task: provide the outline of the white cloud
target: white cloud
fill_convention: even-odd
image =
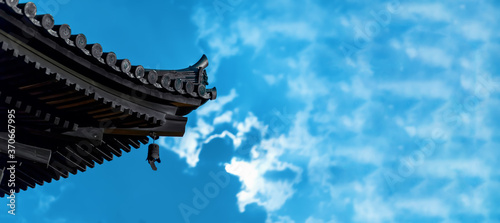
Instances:
[[[396,214],[390,203],[385,201],[380,194],[378,194],[378,184],[375,176],[378,176],[378,173],[372,173],[364,178],[361,182],[354,182],[349,184],[346,189],[352,193],[357,194],[352,201],[355,213],[352,219],[357,222],[392,222]]]
[[[311,216],[310,217],[306,219],[305,223],[337,223],[337,221],[333,219],[329,220],[330,221],[325,221],[321,219],[315,218]]]
[[[300,54],[298,58],[288,58],[288,67],[296,72],[291,73],[286,76],[289,90],[288,96],[292,98],[299,98],[309,103],[313,102],[315,98],[328,94],[330,90],[328,86],[329,84],[327,79],[323,77],[317,75],[311,67],[310,68],[311,60],[310,55],[315,52],[312,49],[315,47],[311,47]]]
[[[74,187],[74,184],[67,182],[67,183],[60,186],[59,191],[56,195],[48,194],[41,192],[43,193],[37,193],[39,194],[38,199],[39,199],[37,209],[34,211],[44,213],[50,210],[52,205],[60,199],[68,188]]]
[[[492,171],[490,167],[483,161],[476,158],[469,159],[453,159],[445,160],[441,159],[437,160],[426,160],[422,166],[417,168],[417,171],[421,174],[426,177],[433,177],[442,178],[455,179],[459,176],[478,177],[484,179],[488,179]]]
[[[206,123],[203,118],[199,118],[197,122],[197,126],[193,128],[187,128],[183,137],[174,139],[174,146],[164,146],[177,153],[181,158],[185,158],[190,167],[195,167],[199,160],[199,155],[203,145],[208,143],[217,138],[222,138],[229,137],[233,142],[233,147],[238,148],[241,144],[241,143],[245,138],[244,134],[248,132],[253,128],[256,128],[265,132],[265,128],[258,121],[254,115],[250,113],[248,117],[241,123],[236,121],[232,124],[237,128],[238,132],[234,134],[227,130],[225,130],[218,134],[214,134],[215,126],[225,123],[230,122],[232,113],[231,111],[227,111],[221,116],[214,119],[214,124],[213,126]],[[163,145],[167,145],[166,138],[160,138],[159,143]],[[225,103],[223,102],[216,106],[222,108]],[[228,96],[224,96],[228,99],[233,97]],[[210,112],[205,110],[203,113],[205,116],[205,112]],[[218,111],[222,113],[222,110]]]
[[[488,213],[487,209],[485,207],[485,200],[484,193],[483,193],[477,189],[470,194],[463,193],[459,195],[459,198],[461,203],[464,208],[465,209],[473,213],[485,215],[489,214]]]
[[[209,46],[213,49],[216,49],[219,57],[226,57],[235,55],[238,51],[238,48],[236,47],[237,37],[236,35],[232,35],[230,36],[222,37],[211,39],[213,40],[209,42]]]
[[[266,223],[295,223],[295,222],[291,217],[287,216],[278,216],[276,220],[272,220],[269,216],[267,220],[266,218]]]
[[[207,138],[204,142],[205,145],[214,139],[218,138],[222,138],[229,137],[233,142],[233,146],[236,148],[240,146],[241,144],[242,139],[241,138],[236,136],[232,133],[226,130],[225,129],[222,133],[218,134],[214,134]]]
[[[207,103],[196,110],[196,114],[199,116],[207,116],[212,113],[217,112],[222,112],[222,108],[227,104],[231,102],[238,96],[235,89],[231,89],[231,90],[229,94],[230,95],[220,96],[215,100],[207,102]]]
[[[369,199],[358,202],[354,202],[354,209],[355,213],[354,220],[357,222],[371,222],[375,223],[382,222],[391,222],[394,216],[394,213],[390,206],[389,206],[379,198],[372,200]]]
[[[417,56],[417,50],[414,48],[407,48],[406,51],[405,51],[409,58],[413,59],[414,58]]]
[[[208,11],[205,8],[199,7],[193,12],[191,19],[191,20],[198,28],[198,33],[199,31],[197,42],[201,39],[205,38],[209,35],[215,32],[220,28],[220,24],[218,23],[213,23],[210,19],[212,18]]]
[[[333,157],[338,158],[336,159],[346,158],[353,162],[363,164],[372,164],[378,166],[379,166],[384,162],[383,157],[384,158],[380,151],[378,151],[374,148],[367,146],[366,147],[358,148],[349,147],[347,148],[336,148],[332,153]]]
[[[416,133],[416,128],[413,126],[407,126],[404,128],[407,133],[410,137],[414,137]]]
[[[348,65],[353,67],[356,68],[356,76],[352,79],[360,78],[364,79],[364,78],[372,76],[374,72],[373,71],[370,62],[370,58],[369,58],[364,54],[357,54],[356,59],[355,61],[349,58],[346,62],[347,64]]]
[[[208,143],[212,140],[216,138],[223,138],[228,137],[232,139],[234,148],[236,149],[241,145],[242,141],[246,139],[245,134],[249,132],[252,128],[254,128],[261,132],[261,134],[265,134],[267,130],[267,126],[265,126],[261,123],[258,120],[256,116],[255,116],[251,113],[250,112],[243,122],[239,122],[237,121],[233,122],[233,126],[237,129],[237,133],[235,134],[232,133],[226,130],[219,134],[213,134],[204,141],[204,145]],[[248,139],[246,140],[250,140],[252,139]]]
[[[303,132],[297,129],[291,131],[289,136],[285,139],[282,135],[262,140],[259,144],[255,144],[250,151],[252,155],[250,161],[244,161],[237,158],[233,158],[230,163],[226,164],[226,171],[239,177],[242,184],[242,190],[237,194],[239,209],[244,212],[245,206],[251,203],[256,203],[264,207],[271,212],[280,209],[284,204],[295,192],[294,185],[301,181],[302,168],[288,162],[281,161],[280,158],[286,150],[295,149],[291,146],[300,146],[296,149],[304,149],[303,144],[296,140],[306,140],[307,136],[295,137],[294,134],[303,134]],[[226,131],[219,135],[212,135],[209,140],[218,137],[230,137],[233,141],[235,149],[241,144],[241,140],[246,138],[252,128],[257,129],[260,133],[262,138],[268,130],[268,126],[262,124],[254,114],[249,113],[243,122],[236,122],[232,125],[239,131],[235,134]],[[273,180],[267,179],[263,176],[269,171],[282,171],[286,169],[295,172],[295,178],[291,180]],[[302,122],[307,121],[305,114],[298,115],[296,122]],[[300,128],[299,125],[293,128]]]
[[[401,47],[401,43],[395,39],[391,39],[390,43],[391,47],[397,50],[399,50]]]
[[[366,100],[370,99],[372,95],[372,90],[370,86],[367,86],[366,81],[361,78],[362,77],[356,76],[354,77],[353,77],[350,84],[343,82],[339,83],[339,87],[342,91],[347,93],[352,96]]]
[[[411,47],[406,49],[406,52],[408,56],[412,59],[417,58],[421,60],[423,62],[429,65],[446,68],[448,68],[452,65],[453,57],[443,50],[443,49],[435,47],[419,47],[417,48]]]
[[[49,210],[51,206],[57,199],[55,196],[51,195],[43,195],[39,197],[41,198],[40,199],[38,205],[38,210],[42,212],[45,212]]]
[[[302,40],[314,41],[317,37],[317,33],[316,29],[311,26],[311,24],[303,21],[295,22],[285,22],[279,21],[281,22],[273,22],[267,25],[267,29],[268,31],[277,33],[289,38],[292,38]]]
[[[353,131],[358,133],[362,131],[364,122],[364,119],[361,117],[355,117],[351,118],[347,116],[341,116],[340,119],[342,123],[347,130]]]
[[[284,76],[283,74],[278,74],[280,75],[264,75],[263,77],[267,84],[268,83],[269,85],[273,85],[275,84],[281,80],[282,80]]]
[[[203,40],[207,40],[208,45],[213,49],[213,53],[211,54],[210,71],[215,74],[217,71],[222,59],[236,55],[240,51],[237,42],[239,37],[235,35],[220,35],[221,25],[212,21],[217,17],[202,7],[197,7],[191,18],[192,22],[198,27],[198,35],[196,41],[197,43]],[[216,75],[211,76],[211,81],[213,84],[216,80]]]
[[[491,30],[489,27],[485,27],[482,23],[474,21],[475,22],[463,22],[461,29],[462,33],[467,39],[472,40],[477,40],[488,41],[491,37]]]
[[[214,131],[214,127],[205,122],[203,119],[198,119],[197,122],[197,127],[196,127],[198,131],[201,135],[202,138],[204,138],[212,132]]]
[[[226,111],[226,112],[219,116],[214,118],[213,125],[215,125],[225,123],[231,122],[233,113],[232,111]]]
[[[324,221],[320,219],[317,219],[311,216],[312,217],[307,218],[305,222],[306,223],[324,223]]]
[[[242,136],[246,133],[247,133],[253,128],[255,128],[264,132],[266,132],[265,131],[267,127],[265,126],[260,122],[259,121],[257,117],[251,113],[250,112],[243,122],[234,122],[233,125],[238,131],[237,136],[241,137]]]
[[[317,63],[329,60],[321,57],[335,54],[335,49],[323,40],[343,27],[363,26],[366,20],[354,8],[349,16],[342,12],[325,10],[329,15],[333,12],[338,13],[329,34],[323,34],[324,22],[312,23],[323,10],[309,13],[307,9],[316,4],[311,0],[298,6],[289,0],[265,2],[265,9],[277,14],[271,18],[241,9],[238,16],[223,27],[216,23],[217,31],[204,31],[201,27],[211,28],[200,21],[200,33],[210,42],[209,47],[218,54],[229,57],[249,48],[254,50],[254,58],[272,58],[272,66],[281,65],[282,69],[275,73],[257,72],[271,88],[281,81],[287,84],[288,99],[303,107],[291,115],[289,128],[279,128],[271,123],[263,123],[253,114],[242,119],[230,111],[220,111],[227,101],[199,110],[200,117],[217,114],[213,124],[232,123],[237,132],[227,130],[217,134],[208,134],[203,144],[216,138],[229,137],[237,149],[249,136],[250,129],[256,128],[264,138],[250,147],[250,160],[233,159],[225,166],[227,171],[239,177],[243,187],[237,196],[239,208],[242,212],[249,203],[256,203],[264,207],[268,213],[268,220],[285,222],[294,220],[294,215],[280,218],[278,213],[294,195],[305,193],[295,188],[302,179],[307,179],[312,196],[318,197],[311,205],[318,209],[305,221],[309,223],[323,223],[330,219],[320,219],[324,210],[335,210],[343,221],[370,222],[392,222],[408,213],[417,216],[434,216],[450,222],[456,203],[486,216],[487,195],[479,193],[479,189],[460,193],[453,202],[447,203],[444,189],[435,194],[430,185],[437,179],[445,179],[451,182],[447,187],[460,191],[458,176],[478,178],[485,181],[495,174],[490,162],[481,162],[482,156],[472,157],[460,149],[464,147],[456,138],[476,137],[478,143],[491,140],[495,134],[486,112],[497,106],[492,98],[488,106],[481,101],[475,113],[462,115],[466,131],[461,132],[443,121],[442,113],[457,95],[458,76],[462,89],[474,91],[474,82],[465,73],[487,65],[470,58],[469,51],[461,49],[462,40],[453,36],[457,34],[466,40],[488,41],[495,35],[481,19],[469,19],[453,13],[455,9],[444,3],[403,3],[401,12],[393,20],[397,26],[387,28],[389,42],[382,40],[356,54],[355,58],[346,61],[326,63],[322,68]],[[414,149],[413,140],[430,137],[438,130],[444,134],[439,140],[442,146],[416,168],[414,174],[404,179],[408,187],[393,195],[384,194],[385,185],[380,173],[382,168],[411,153],[408,149]],[[375,165],[373,169],[340,180],[332,173],[332,169],[346,163],[358,166]],[[297,177],[291,180],[272,181],[263,177],[268,171],[281,170],[286,167],[294,171]],[[297,50],[286,49],[287,55],[274,53],[270,42],[296,42]],[[408,138],[408,143],[387,136],[379,134],[399,131]],[[383,50],[383,56],[387,55],[387,63],[380,63],[378,50]],[[425,178],[426,183],[410,184],[414,178]],[[483,47],[476,55],[486,55],[491,48]],[[434,99],[446,100],[442,105],[434,105]],[[312,18],[299,19],[305,11]],[[260,1],[246,5],[252,10]],[[370,126],[377,121],[386,122],[379,126]],[[402,102],[391,102],[395,95],[398,100],[409,100]],[[342,73],[338,76],[330,75],[330,71]],[[387,93],[381,101],[380,92]],[[262,70],[266,70],[266,64],[260,64]],[[349,70],[349,76],[339,71]],[[436,67],[444,72],[435,73]],[[393,76],[382,72],[394,72]],[[389,148],[401,148],[396,152]],[[303,170],[308,177],[301,176]],[[362,12],[370,12],[363,7]]]
[[[335,165],[337,163],[336,162],[332,160],[332,157],[325,155],[319,154],[318,155],[319,151],[314,151],[308,161],[307,172],[308,179],[309,183],[314,183],[312,184],[318,183],[322,185],[328,184],[328,181],[331,180],[331,175],[327,173],[329,173],[329,169],[330,167]]]
[[[215,53],[211,57],[211,65],[210,70],[212,73],[216,73],[221,62],[225,58],[227,58],[235,55],[239,52],[239,48],[237,42],[238,38],[235,34],[228,36],[216,36],[211,39],[208,44],[213,49]],[[212,75],[211,82],[215,82],[217,75]]]
[[[399,209],[404,209],[405,212],[410,212],[422,216],[439,217],[444,218],[448,218],[450,210],[450,206],[444,203],[439,199],[434,198],[422,199],[417,199],[413,199],[398,201],[394,206]]]
[[[180,158],[186,158],[186,161],[190,167],[195,167],[199,160],[199,156],[201,149],[198,144],[198,140],[201,138],[200,134],[191,128],[187,128],[183,137],[174,139],[175,146],[167,146],[168,144],[163,137],[158,140],[158,144],[163,148],[166,148],[171,150],[178,154]]]
[[[239,35],[242,40],[243,44],[247,45],[252,46],[257,50],[255,51],[260,51],[261,49],[265,44],[268,37],[267,38],[267,33],[263,26],[259,26],[258,24],[244,20],[238,20],[235,25]]]
[[[443,81],[435,80],[414,80],[410,81],[386,81],[376,84],[378,90],[387,91],[391,92],[393,95],[414,98],[427,98],[446,99],[450,99],[453,92],[451,87]]]
[[[278,160],[283,153],[283,148],[277,148],[279,139],[275,138],[263,139],[260,144],[256,144],[251,148],[252,157],[251,161],[244,161],[237,158],[233,158],[230,163],[226,164],[226,171],[239,177],[242,184],[242,190],[237,195],[239,208],[243,213],[245,206],[251,203],[256,203],[264,207],[269,211],[274,211],[279,209],[296,191],[292,188],[296,183],[300,182],[302,169],[290,163],[285,162]],[[236,122],[233,124],[238,131],[232,138],[233,142],[240,141],[253,128],[257,129],[260,133],[262,137],[266,132],[268,127],[262,124],[253,114],[249,113],[243,122]],[[265,173],[269,171],[281,171],[286,169],[290,169],[296,173],[296,177],[291,181],[272,181],[264,178]],[[235,143],[235,148],[237,147],[237,143]]]
[[[453,17],[448,8],[440,3],[403,3],[402,7],[404,12],[399,14],[402,18],[405,18],[420,21],[424,20],[428,20],[436,22],[445,21],[452,21]]]
[[[212,135],[216,125],[219,125],[224,123],[231,122],[232,111],[228,111],[224,112],[224,106],[233,101],[237,96],[236,90],[232,89],[228,95],[220,96],[216,100],[208,102],[196,111],[198,117],[196,127],[187,127],[184,136],[181,138],[169,138],[161,137],[158,141],[162,148],[166,148],[178,154],[180,158],[185,158],[190,167],[195,167],[199,160],[199,155],[203,145],[215,138],[222,138],[227,136],[229,132],[224,132],[221,134]],[[214,113],[219,114],[223,114],[214,118],[213,125],[206,122],[204,118]],[[169,142],[167,140],[174,141],[173,145]],[[230,138],[233,134],[229,134]],[[238,140],[234,141],[238,143]]]
[[[475,76],[462,74],[461,76],[460,74],[460,83],[463,88],[467,90],[471,90],[473,93],[474,89],[478,83],[476,82],[476,78]],[[471,65],[465,64],[462,66],[469,66]],[[465,60],[464,63],[466,63]]]
[[[266,158],[257,159],[250,162],[243,161],[239,161],[235,158],[232,159],[231,163],[226,164],[226,172],[239,176],[240,180],[242,183],[242,190],[237,194],[239,209],[242,213],[245,210],[245,206],[251,203],[256,203],[264,207],[269,211],[275,211],[281,208],[282,206],[295,192],[292,186],[300,181],[300,169],[290,164],[277,161],[275,156],[271,155],[270,156],[266,155]],[[292,182],[284,181],[272,181],[268,180],[263,177],[267,171],[276,170],[283,170],[283,167],[291,168],[299,171],[296,178]],[[267,151],[271,153],[273,151]]]
[[[272,212],[279,209],[296,191],[292,188],[300,179],[301,168],[279,160],[285,150],[294,150],[299,151],[308,147],[313,147],[317,142],[304,134],[302,128],[308,120],[310,111],[306,112],[297,114],[298,121],[286,136],[280,135],[270,139],[265,139],[258,145],[254,145],[251,150],[252,160],[248,162],[234,159],[226,167],[227,171],[240,177],[243,185],[242,191],[238,195],[238,203],[241,211],[248,203],[257,203]],[[242,45],[253,46],[258,53],[266,45],[268,40],[273,39],[296,40],[314,42],[318,36],[317,28],[304,20],[273,20],[267,21],[255,19],[252,15],[233,21],[228,27],[231,32],[238,34],[235,41],[233,34],[229,35],[224,32],[215,32],[204,34],[208,42],[224,43],[228,41],[227,48],[214,44],[209,45],[218,55],[229,56],[236,54],[239,48],[236,43],[241,40]],[[289,69],[295,71],[286,75],[280,74],[276,76],[263,75],[264,79],[269,85],[273,85],[279,81],[286,78],[291,98],[299,97],[310,103],[317,97],[326,96],[329,92],[328,80],[312,72],[310,57],[315,54],[317,49],[324,47],[313,45],[295,57],[287,58]],[[237,134],[227,131],[209,136],[205,143],[215,138],[228,137],[233,140],[233,145],[237,148],[245,138],[251,128],[256,128],[262,133],[266,132],[267,126],[261,125],[255,116],[249,114],[243,122],[234,122],[233,126],[238,130]],[[264,179],[263,175],[268,171],[275,170],[282,170],[285,166],[298,173],[296,178],[291,182],[281,181],[275,182]],[[225,104],[223,99],[222,105],[214,104],[197,112],[198,116],[205,116],[212,111],[217,111]],[[214,125],[228,120],[229,113],[225,113],[214,120]],[[276,6],[282,7],[282,3]]]

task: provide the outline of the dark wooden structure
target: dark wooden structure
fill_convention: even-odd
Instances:
[[[115,156],[121,156],[123,151],[130,152],[132,148],[138,148],[149,141],[148,136],[183,136],[187,120],[186,115],[208,101],[216,98],[217,93],[215,88],[207,89],[207,75],[205,69],[208,65],[208,60],[204,55],[196,64],[180,70],[161,70],[147,69],[139,65],[134,65],[127,59],[119,59],[114,52],[103,52],[102,46],[98,43],[88,44],[84,34],[73,34],[68,24],[54,25],[54,19],[50,14],[38,15],[35,3],[18,4],[18,0],[0,0],[0,114],[2,122],[0,126],[0,197],[6,196],[13,187],[16,192],[52,181],[94,167],[96,163],[101,164],[106,160],[110,161]],[[15,187],[7,186],[10,175],[8,168],[14,160],[7,154],[10,147],[15,147]],[[7,125],[9,114],[12,110],[16,113],[11,118],[11,126]],[[146,157],[147,152],[138,155]]]

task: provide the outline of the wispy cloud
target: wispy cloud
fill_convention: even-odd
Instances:
[[[222,108],[227,104],[233,101],[238,95],[235,89],[231,89],[229,95],[220,96],[216,99],[218,100],[211,101],[197,110],[196,109],[196,114],[201,117],[210,115],[210,114],[223,111]]]
[[[224,112],[224,106],[232,102],[237,96],[236,90],[232,89],[228,95],[219,96],[216,100],[209,103],[196,111],[197,118],[195,127],[187,127],[184,136],[181,138],[169,138],[161,137],[158,141],[162,148],[166,148],[178,154],[180,158],[185,158],[190,167],[195,167],[199,160],[199,156],[203,144],[208,142],[214,138],[213,132],[216,126],[231,121],[232,112],[230,111]],[[213,123],[208,123],[204,120],[208,117],[213,118]]]
[[[248,158],[234,157],[226,166],[226,171],[237,176],[242,184],[241,191],[237,194],[239,210],[243,212],[248,204],[255,203],[264,207],[268,213],[268,222],[289,222],[297,220],[282,209],[294,210],[297,204],[289,202],[298,197],[306,200],[316,209],[305,222],[396,222],[402,219],[438,218],[443,221],[457,221],[456,214],[470,214],[461,207],[470,207],[471,213],[481,214],[486,221],[494,217],[485,205],[493,200],[487,197],[492,193],[479,191],[492,188],[498,175],[493,167],[498,163],[488,158],[493,152],[497,120],[491,112],[498,99],[498,95],[489,93],[489,99],[476,102],[474,112],[459,111],[457,116],[462,122],[461,129],[451,125],[446,113],[451,107],[464,105],[463,99],[477,92],[477,73],[498,73],[490,58],[496,58],[494,40],[498,35],[491,27],[498,27],[497,17],[479,13],[496,7],[484,2],[475,7],[466,2],[423,3],[399,1],[401,10],[391,14],[391,26],[381,24],[378,34],[370,39],[370,44],[346,60],[337,46],[360,27],[364,28],[368,22],[380,23],[370,13],[390,8],[389,1],[376,1],[370,4],[349,3],[341,4],[309,0],[299,3],[283,0],[275,2],[249,2],[238,10],[238,15],[209,27],[210,13],[205,13],[204,21],[196,23],[199,30],[199,39],[205,39],[213,52],[228,60],[240,54],[252,55],[248,61],[252,77],[266,83],[265,87],[258,85],[262,92],[252,92],[253,96],[269,107],[271,94],[293,107],[286,118],[290,124],[287,128],[278,128],[251,107],[248,112],[235,112],[224,99],[197,113],[201,118],[219,112],[212,124],[233,123],[233,128],[210,133],[206,142],[216,138],[227,137],[233,141],[236,150],[250,138],[250,129],[258,131],[262,138],[251,144]],[[432,155],[426,156],[422,162],[412,167],[412,173],[403,180],[395,191],[389,191],[383,176],[384,170],[400,168],[401,163],[421,147],[420,141],[433,136],[437,131],[441,134]],[[295,173],[294,177],[276,181],[266,178],[268,173],[288,169]],[[478,180],[478,184],[469,188],[459,186],[463,177]],[[460,194],[459,198],[451,199],[443,194],[448,189]],[[246,92],[238,92],[238,97],[247,98]],[[322,210],[339,210],[327,214]],[[232,93],[228,97],[233,99],[237,95]]]

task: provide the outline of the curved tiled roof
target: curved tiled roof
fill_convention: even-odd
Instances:
[[[68,24],[55,25],[54,17],[49,14],[37,15],[37,8],[35,4],[31,2],[19,4],[17,0],[0,0],[0,5],[4,4],[10,8],[10,14],[17,14],[19,21],[27,21],[31,22],[36,31],[58,43],[65,43],[60,45],[82,57],[95,65],[106,68],[108,72],[112,73],[132,82],[152,88],[164,93],[177,94],[190,98],[211,99],[216,99],[216,88],[209,89],[205,88],[208,83],[206,81],[207,77],[205,69],[208,65],[208,61],[205,55],[195,64],[185,69],[177,70],[164,70],[146,69],[140,65],[133,65],[128,58],[119,59],[114,52],[103,52],[103,47],[98,43],[89,44],[85,35],[72,33],[71,28]]]
[[[149,141],[148,136],[180,136],[184,134],[187,120],[184,116],[208,101],[216,98],[217,92],[215,88],[207,89],[208,79],[205,69],[209,64],[205,55],[195,64],[184,69],[174,70],[147,69],[140,65],[133,65],[129,59],[119,57],[113,52],[103,52],[103,47],[98,43],[89,44],[85,35],[72,33],[70,26],[66,24],[56,25],[53,17],[49,14],[38,15],[36,5],[31,2],[19,4],[18,0],[0,0],[0,113],[6,114],[8,109],[14,109],[16,113],[16,161],[18,161],[15,191],[25,190],[29,187],[64,178],[100,164],[134,148],[138,148]],[[8,139],[6,126],[0,126],[0,198],[9,193],[9,188],[2,178],[7,170],[3,164],[10,160],[6,151]]]

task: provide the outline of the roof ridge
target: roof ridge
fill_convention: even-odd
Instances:
[[[58,44],[69,50],[75,51],[86,56],[85,60],[102,67],[106,67],[109,72],[122,76],[124,75],[129,79],[138,84],[147,86],[153,89],[168,93],[180,94],[186,97],[199,98],[203,100],[214,100],[217,95],[217,88],[206,89],[207,81],[208,77],[205,69],[208,65],[208,58],[203,54],[199,61],[192,65],[186,68],[177,70],[167,70],[149,69],[145,68],[141,65],[132,65],[129,59],[125,58],[119,60],[114,52],[103,52],[102,44],[96,43],[88,44],[86,36],[82,33],[78,34],[71,34],[71,27],[67,24],[56,25],[53,16],[49,14],[45,14],[37,15],[37,8],[34,2],[23,3],[19,4],[19,0],[0,0],[0,10],[2,5],[7,6],[12,10],[5,11],[11,11],[27,19],[22,22],[29,20],[36,28],[46,30],[45,35],[59,43],[63,42],[66,44]]]

